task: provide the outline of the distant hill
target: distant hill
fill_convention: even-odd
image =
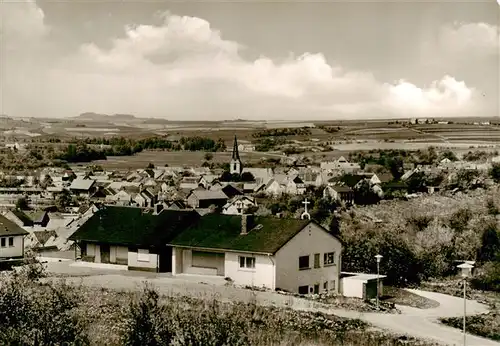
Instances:
[[[102,122],[117,121],[135,121],[140,120],[133,115],[127,114],[116,114],[112,115],[102,114],[90,112],[85,112],[87,113],[83,113],[78,116],[74,118],[75,120],[90,121]]]

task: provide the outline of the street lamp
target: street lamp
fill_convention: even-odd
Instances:
[[[380,262],[383,256],[379,254],[378,253],[375,257],[377,262],[377,289],[376,302],[376,306],[377,312],[379,309],[379,295],[380,281],[379,283],[380,277]]]
[[[471,276],[472,274],[473,262],[469,261],[465,261],[465,262],[457,266],[461,271],[461,275],[463,279],[463,289],[464,305],[463,326],[463,345],[466,346],[466,288],[467,278]]]

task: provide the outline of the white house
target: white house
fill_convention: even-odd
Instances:
[[[248,196],[241,195],[235,197],[223,206],[222,213],[228,215],[241,215],[243,211],[250,207],[256,207],[257,205],[255,198]]]
[[[25,236],[29,234],[28,232],[15,223],[8,219],[4,216],[0,214],[0,262],[5,261],[22,259],[24,256],[24,240]]]
[[[197,274],[221,276],[232,279],[236,285],[263,287],[273,290],[278,289],[305,294],[327,292],[339,293],[339,284],[341,261],[341,241],[312,220],[288,219],[247,215],[230,215],[208,214],[203,216],[193,225],[182,231],[170,244],[172,248],[172,274]]]

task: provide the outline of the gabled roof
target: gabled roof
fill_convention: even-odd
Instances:
[[[46,211],[29,211],[25,214],[35,223],[42,223],[47,215],[49,213]]]
[[[353,192],[353,191],[350,187],[346,186],[339,186],[333,185],[335,186],[328,186],[325,188],[329,189],[332,189],[339,193],[346,192]]]
[[[208,214],[201,217],[196,223],[189,227],[172,240],[168,245],[212,249],[258,253],[274,254],[275,253],[312,221],[308,220],[275,218],[273,217],[253,216],[254,220],[252,224],[254,227],[248,231],[247,235],[241,235],[241,215]]]
[[[135,246],[163,246],[172,239],[180,232],[199,218],[199,215],[193,211],[163,210],[157,215],[145,212],[142,208],[114,206],[106,206],[98,211],[91,217],[74,233],[68,238],[71,240],[81,240],[112,244],[117,244]]]
[[[70,186],[70,189],[75,190],[82,190],[87,191],[92,187],[95,182],[94,180],[90,179],[84,179],[78,178],[74,180],[73,180]]]
[[[10,236],[21,235],[25,235],[29,234],[27,231],[22,228],[12,221],[8,219],[4,216],[0,214],[0,236]]]
[[[18,219],[22,222],[24,226],[33,226],[33,221],[24,211],[17,209],[13,209],[9,211]]]
[[[191,195],[195,195],[198,199],[199,200],[205,200],[224,199],[228,199],[228,196],[221,190],[192,190],[187,197],[188,199]]]

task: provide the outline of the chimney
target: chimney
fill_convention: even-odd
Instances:
[[[253,215],[251,214],[242,214],[241,217],[241,235],[245,235],[249,233],[248,232],[253,226]]]

